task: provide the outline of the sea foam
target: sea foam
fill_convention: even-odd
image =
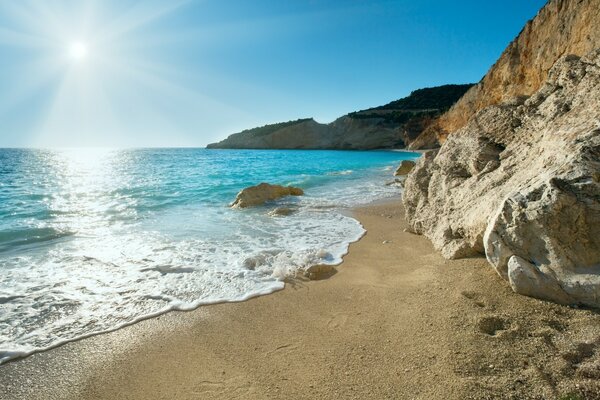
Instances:
[[[241,301],[283,289],[285,279],[296,276],[314,264],[339,264],[350,243],[359,239],[365,232],[362,226],[343,211],[347,208],[397,194],[399,189],[383,185],[389,174],[387,168],[414,154],[385,152],[288,152],[177,150],[140,150],[109,153],[90,165],[88,160],[72,160],[59,152],[10,154],[28,166],[29,176],[24,176],[16,169],[8,178],[22,182],[18,189],[0,189],[0,363],[94,334],[110,331],[171,310],[191,310],[205,304]],[[232,210],[226,206],[241,188],[262,181],[285,184],[301,182],[306,195],[247,210]],[[282,218],[268,215],[274,207],[290,207],[296,211]],[[252,160],[253,169],[241,168],[241,161]],[[28,210],[28,218],[17,216],[24,207]]]

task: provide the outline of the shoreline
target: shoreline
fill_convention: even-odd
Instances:
[[[185,179],[177,179],[177,173],[164,175],[165,188],[154,186],[142,195],[127,186],[128,178],[106,180],[101,168],[88,168],[73,154],[52,154],[64,162],[73,162],[97,178],[89,181],[108,183],[86,188],[86,193],[101,189],[102,196],[82,196],[76,207],[57,214],[49,208],[36,209],[31,218],[45,221],[43,232],[26,224],[18,212],[7,220],[9,224],[25,223],[26,228],[7,228],[4,252],[1,263],[6,264],[9,278],[4,280],[0,301],[6,303],[2,308],[6,311],[0,321],[7,331],[0,333],[0,365],[74,341],[115,330],[173,310],[188,310],[209,304],[240,301],[282,289],[284,285],[282,278],[310,263],[339,263],[350,241],[356,240],[364,232],[356,221],[323,210],[345,203],[339,208],[396,193],[398,189],[385,187],[380,182],[406,154],[369,155],[364,152],[338,162],[306,164],[305,154],[285,163],[290,168],[281,182],[269,172],[257,168],[259,178],[241,171],[225,189],[219,187],[216,175],[200,173],[193,183]],[[287,218],[272,218],[267,208],[236,215],[228,206],[240,189],[264,181],[302,185],[317,193],[297,206],[294,200],[273,203],[273,207],[309,210]],[[127,150],[107,152],[103,149],[83,154],[94,164],[102,160],[111,166],[119,157],[132,156]],[[158,163],[189,157],[197,158],[198,153],[161,152],[144,154]],[[93,227],[79,224],[86,207],[93,208],[98,224]],[[115,206],[110,193],[122,191],[127,199]],[[139,174],[137,167],[122,172],[124,177]],[[327,193],[341,188],[338,202]],[[186,213],[192,213],[196,223],[188,226]],[[57,269],[46,277],[47,265],[57,265]],[[236,158],[223,157],[220,169]],[[261,163],[272,158],[255,152]],[[15,210],[21,209],[19,203],[14,199],[10,202]],[[304,167],[300,171],[291,167],[299,161]],[[66,189],[55,195],[70,197]],[[193,193],[183,187],[198,186]],[[200,164],[212,158],[200,158]],[[276,154],[276,159],[289,157]],[[127,267],[114,269],[114,264]],[[48,296],[40,299],[38,292]]]
[[[92,332],[68,339],[64,339],[44,348],[27,351],[8,351],[0,352],[0,368],[9,363],[17,362],[38,353],[43,353],[60,347],[72,342],[76,342],[100,335],[111,333],[149,319],[153,319],[172,312],[192,312],[202,307],[211,306],[221,304],[245,302],[257,297],[267,296],[284,289],[296,279],[303,279],[312,280],[300,274],[300,278],[286,278],[280,281],[284,285],[280,288],[261,292],[255,292],[241,299],[208,301],[191,307],[170,308],[149,313],[136,318],[131,321],[100,331]],[[328,267],[332,267],[335,274],[336,270],[343,262],[344,257],[348,254],[350,245],[360,240],[366,233],[366,229],[357,239],[346,239],[348,248],[340,257],[342,261],[332,264],[322,264]],[[396,201],[400,201],[401,195],[378,199],[357,207],[358,208],[374,205],[382,205]],[[353,208],[337,210],[339,213],[345,216],[353,218]],[[318,273],[319,277],[313,280],[326,279],[330,274],[328,271],[323,273]],[[309,266],[306,271],[313,267],[318,267],[318,264]],[[355,221],[361,226],[360,221]]]
[[[6,351],[0,354],[4,354],[4,358],[0,358],[0,368],[9,363],[17,362],[38,353],[43,353],[63,346],[69,343],[76,342],[100,335],[111,333],[149,319],[153,319],[172,312],[192,312],[202,307],[211,306],[220,304],[246,302],[256,297],[267,296],[284,289],[297,278],[287,279],[282,280],[285,286],[283,288],[261,293],[253,294],[241,300],[226,300],[203,303],[191,308],[172,308],[158,311],[142,316],[131,321],[102,331],[88,333],[80,336],[69,339],[65,339],[45,348],[25,352],[13,351]],[[398,196],[379,199],[358,207],[359,208],[377,205],[382,205],[400,200],[401,196]],[[336,273],[338,268],[342,263],[349,251],[350,245],[362,239],[366,233],[366,229],[361,236],[354,240],[348,241],[348,250],[341,255],[342,261],[336,264],[324,264],[328,267],[333,267]],[[339,210],[340,214],[353,218],[353,213],[354,207],[347,210]],[[309,269],[317,265],[311,265]],[[317,281],[326,278],[318,278]],[[330,275],[326,272],[324,275]]]
[[[594,363],[600,362],[600,314],[589,310],[577,310],[516,295],[495,273],[484,259],[443,260],[426,238],[403,232],[405,224],[401,203],[396,199],[354,209],[353,215],[367,231],[359,241],[352,243],[333,277],[318,281],[291,281],[284,290],[238,303],[221,303],[183,312],[173,311],[114,331],[74,342],[0,366],[0,399],[59,399],[248,398],[420,398],[424,399],[493,398],[534,398],[535,394],[551,398],[577,390],[600,393],[600,387],[593,388]],[[585,343],[594,348],[590,357],[576,351]],[[574,354],[575,367],[564,354]]]

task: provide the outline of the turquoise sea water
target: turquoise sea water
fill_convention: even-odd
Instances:
[[[355,152],[335,151],[274,151],[178,149],[102,150],[92,149],[46,150],[0,149],[0,362],[92,334],[109,330],[173,309],[184,310],[215,302],[238,301],[284,288],[283,279],[315,263],[339,263],[350,242],[357,240],[365,232],[359,223],[343,213],[343,209],[398,194],[400,188],[386,185],[400,160],[419,157],[417,153],[386,151]],[[240,189],[261,182],[299,186],[305,190],[305,196],[283,199],[273,204],[246,210],[229,209],[228,205]],[[269,212],[280,204],[298,209],[295,213],[284,217],[269,216]]]

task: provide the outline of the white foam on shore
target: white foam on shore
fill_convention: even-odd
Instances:
[[[355,171],[351,170],[344,170],[340,171],[336,171],[328,173],[327,175],[334,176],[339,175],[343,176],[344,175],[349,175],[353,173]]]
[[[344,170],[341,175],[352,180],[340,185],[335,182],[310,188],[303,198],[286,199],[267,207],[241,211],[224,207],[212,209],[189,207],[171,210],[149,225],[139,224],[135,229],[103,231],[90,236],[76,236],[74,240],[38,259],[33,256],[15,257],[4,267],[0,280],[0,295],[3,311],[0,317],[0,363],[56,347],[68,342],[111,331],[172,310],[192,310],[203,305],[227,302],[238,302],[284,289],[284,280],[316,264],[339,265],[352,242],[359,240],[365,231],[358,221],[341,213],[347,208],[398,195],[398,189],[383,185],[389,174],[386,169],[368,179]],[[273,207],[291,202],[299,211],[285,217],[270,217],[267,212]],[[151,229],[160,225],[161,232]]]
[[[283,289],[283,280],[315,264],[339,264],[350,243],[359,239],[365,231],[355,219],[336,213],[306,209],[284,218],[272,218],[256,210],[237,214],[234,234],[226,240],[198,240],[170,241],[159,234],[145,232],[104,238],[102,244],[93,239],[79,241],[77,249],[66,249],[55,252],[45,261],[24,257],[9,265],[0,279],[4,312],[0,319],[0,363],[58,346],[67,342],[110,331],[173,310],[192,310],[202,305],[242,301]],[[41,266],[33,270],[26,267],[32,263]]]

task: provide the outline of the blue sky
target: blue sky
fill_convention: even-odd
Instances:
[[[500,2],[433,0],[219,0],[112,0],[0,0],[0,147],[59,147],[102,146],[106,147],[201,146],[242,129],[268,123],[313,116],[320,122],[328,122],[348,112],[388,103],[420,87],[478,81],[525,24],[543,5],[545,0],[507,0]]]

